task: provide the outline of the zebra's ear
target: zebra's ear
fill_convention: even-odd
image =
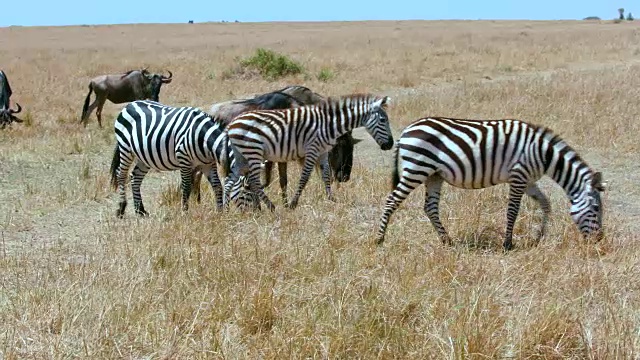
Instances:
[[[373,103],[374,107],[383,108],[384,108],[388,105],[391,100],[392,99],[388,96],[384,96],[386,97],[379,98]]]
[[[595,172],[592,179],[592,186],[599,191],[605,192],[606,188],[606,184],[603,180],[602,173],[600,172]]]

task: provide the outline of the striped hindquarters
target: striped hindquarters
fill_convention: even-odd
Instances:
[[[194,165],[205,164],[211,164],[215,158],[224,153],[220,144],[224,144],[223,129],[206,114],[197,108],[189,107],[175,108],[151,101],[135,101],[126,106],[121,112],[115,122],[115,130],[117,142],[124,153],[133,153],[138,160],[153,169],[160,171],[175,170],[181,168],[181,163],[188,162]],[[211,149],[216,149],[214,154]]]

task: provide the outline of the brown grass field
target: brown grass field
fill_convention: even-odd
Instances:
[[[392,21],[386,22],[288,23],[225,23],[13,28],[0,28],[0,66],[6,72],[27,124],[14,124],[0,133],[0,359],[193,359],[208,358],[243,359],[326,358],[401,359],[640,359],[640,248],[637,243],[640,215],[639,119],[640,33],[636,22],[560,21]],[[372,244],[384,200],[390,190],[391,151],[382,152],[362,129],[355,134],[367,140],[357,145],[352,180],[335,189],[337,203],[326,201],[318,175],[312,178],[293,213],[279,205],[274,213],[215,212],[211,189],[203,183],[204,200],[182,215],[177,194],[179,173],[151,173],[141,187],[151,218],[136,219],[130,202],[124,220],[115,219],[117,196],[108,186],[108,170],[115,140],[111,123],[123,105],[106,104],[103,129],[98,128],[94,112],[86,129],[78,122],[90,78],[99,74],[116,73],[145,66],[157,72],[170,68],[175,80],[161,89],[160,100],[169,105],[192,105],[207,109],[214,102],[271,91],[290,84],[303,84],[324,95],[370,92],[392,96],[391,117],[395,134],[418,117],[432,115],[473,118],[518,118],[551,127],[579,151],[590,165],[603,173],[610,187],[604,196],[606,238],[597,245],[583,241],[568,214],[569,203],[563,191],[547,178],[541,182],[554,207],[547,237],[536,247],[532,237],[542,215],[534,202],[525,198],[516,227],[514,252],[501,252],[506,216],[508,185],[472,191],[445,186],[441,209],[443,221],[455,241],[452,247],[442,246],[422,210],[423,188],[416,190],[393,217],[383,247]],[[277,50],[304,64],[307,74],[270,82],[257,78],[229,78],[222,75],[259,47]],[[290,194],[298,181],[299,166],[290,166]],[[325,83],[316,78],[323,67],[336,75]],[[267,190],[273,201],[279,200],[279,189],[273,185]]]

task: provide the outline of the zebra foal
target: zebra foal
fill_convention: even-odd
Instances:
[[[181,170],[182,209],[187,211],[193,172],[197,169],[205,171],[215,194],[217,209],[224,206],[223,188],[217,171],[207,171],[217,168],[228,181],[240,181],[236,178],[229,176],[231,167],[229,157],[228,139],[224,131],[224,125],[197,108],[189,107],[171,107],[152,101],[132,101],[119,114],[114,125],[117,144],[114,151],[111,167],[111,185],[119,191],[120,197],[117,216],[122,218],[127,204],[125,189],[126,176],[131,165],[135,164],[131,177],[131,186],[136,214],[143,216],[149,215],[144,207],[140,191],[141,183],[149,170],[166,171]],[[224,186],[231,189],[234,184],[228,183]]]
[[[393,189],[387,198],[380,221],[377,237],[377,244],[383,243],[387,225],[392,214],[413,190],[423,183],[426,187],[424,210],[443,242],[450,243],[448,235],[440,220],[438,208],[442,183],[446,182],[453,186],[468,189],[480,189],[503,183],[510,183],[506,230],[503,246],[506,250],[513,249],[512,234],[522,198],[525,193],[539,203],[544,214],[541,230],[537,237],[538,240],[544,236],[551,208],[548,199],[535,184],[542,176],[547,175],[563,188],[571,201],[571,217],[584,236],[595,235],[602,238],[602,209],[600,192],[605,190],[601,173],[590,168],[566,142],[547,128],[516,120],[471,120],[434,117],[419,119],[404,129],[397,143],[392,181]]]
[[[385,109],[391,98],[362,94],[355,94],[334,98],[329,98],[322,104],[278,110],[260,110],[246,112],[236,117],[230,124],[227,129],[231,145],[240,167],[240,172],[248,177],[248,186],[267,206],[272,211],[276,208],[263,191],[260,179],[261,165],[264,160],[275,162],[303,161],[303,168],[299,184],[293,198],[287,207],[294,209],[315,165],[319,162],[322,168],[322,175],[328,199],[332,199],[327,153],[335,144],[339,137],[358,127],[364,127],[380,146],[382,150],[390,150],[393,145],[393,139],[387,114]]]

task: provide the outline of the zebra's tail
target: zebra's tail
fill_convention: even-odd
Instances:
[[[399,143],[396,143],[396,148],[394,152],[394,159],[393,163],[394,163],[393,167],[392,178],[392,191],[396,188],[400,181],[399,171],[398,170],[399,150]]]
[[[118,185],[117,182],[117,169],[119,168],[120,164],[120,156],[119,147],[116,143],[110,169],[111,178],[110,182],[113,189],[116,190]]]
[[[93,89],[91,82],[89,85],[89,91],[85,99],[81,117],[81,121],[84,121],[86,115],[88,110],[90,99],[91,93],[92,95]]]

